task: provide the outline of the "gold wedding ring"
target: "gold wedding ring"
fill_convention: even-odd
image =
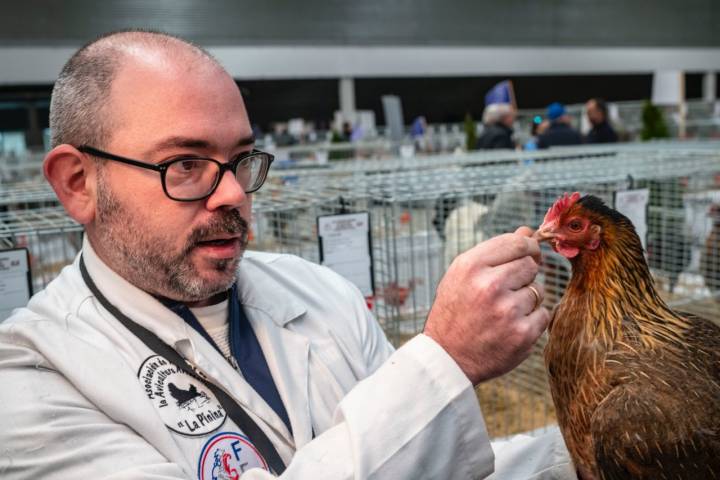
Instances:
[[[533,311],[537,310],[540,306],[542,302],[542,300],[539,292],[537,288],[531,284],[527,286],[535,297],[535,302],[534,306],[532,310]]]

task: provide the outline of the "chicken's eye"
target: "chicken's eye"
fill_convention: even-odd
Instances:
[[[571,231],[577,232],[581,231],[583,226],[581,221],[577,220],[573,220],[569,222],[568,227]]]

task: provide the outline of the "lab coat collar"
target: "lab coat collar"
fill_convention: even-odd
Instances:
[[[298,300],[297,294],[290,291],[273,278],[271,274],[258,266],[267,261],[264,254],[255,252],[248,252],[245,257],[241,260],[237,276],[238,294],[242,305],[261,311],[276,323],[279,327],[283,327],[288,323],[300,317],[306,313],[306,306]]]

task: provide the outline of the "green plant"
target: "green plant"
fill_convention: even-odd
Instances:
[[[645,141],[656,138],[668,138],[670,135],[662,111],[648,100],[645,100],[642,111],[642,122],[641,139]]]
[[[471,151],[476,149],[477,137],[477,128],[475,122],[472,117],[470,113],[466,113],[464,121],[464,128],[466,136],[466,150]]]

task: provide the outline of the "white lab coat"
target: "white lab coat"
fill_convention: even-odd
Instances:
[[[170,310],[108,269],[85,240],[83,250],[88,272],[107,299],[134,321],[152,331],[231,394],[265,432],[288,467],[282,479],[464,479],[485,477],[493,471],[493,454],[473,388],[456,364],[437,343],[421,334],[394,352],[355,287],[329,270],[292,256],[248,252],[241,262],[238,275],[239,296],[257,337],[291,421],[292,436],[280,418],[213,347]],[[230,419],[221,416],[187,428],[191,410],[164,408],[146,387],[165,380],[149,367],[155,354],[102,307],[82,280],[78,259],[23,308],[16,311],[0,328],[0,470],[3,479],[104,479],[166,479],[211,478],[212,440],[218,433],[242,434]],[[534,451],[543,453],[520,470],[513,459],[508,466],[516,469],[511,478],[570,478],[566,451],[557,432]],[[252,468],[241,475],[243,480],[273,478],[267,471]],[[499,454],[509,459],[526,450],[521,440]],[[201,408],[211,408],[214,399],[204,394]],[[169,376],[181,388],[189,388],[179,376]]]

